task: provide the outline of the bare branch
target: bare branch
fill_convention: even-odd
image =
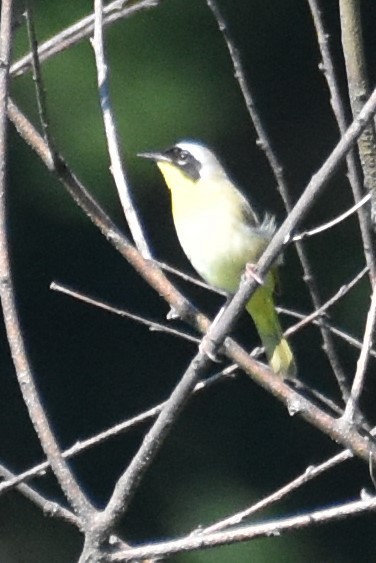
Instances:
[[[28,119],[24,116],[13,102],[8,100],[8,116],[22,137],[40,157],[49,170],[54,171],[58,178],[63,184],[75,202],[116,249],[155,290],[162,297],[179,313],[180,317],[185,319],[201,332],[205,332],[210,322],[205,316],[197,311],[181,293],[176,290],[153,261],[145,260],[127,238],[116,226],[78,179],[68,167],[61,156],[59,155],[57,168],[55,170],[49,156],[49,152],[45,143]]]
[[[308,1],[316,31],[320,50],[322,58],[322,64],[320,68],[322,69],[329,88],[331,105],[341,134],[344,134],[348,125],[344,107],[329,45],[329,34],[326,32],[321,12],[318,4],[318,0],[308,0]],[[364,255],[370,272],[370,279],[372,287],[376,276],[376,271],[375,258],[370,226],[369,214],[365,208],[361,207],[358,212],[359,223],[363,244]],[[356,203],[360,201],[363,195],[363,184],[359,174],[354,148],[347,155],[346,160],[348,171],[348,176],[354,199]]]
[[[112,438],[124,433],[157,416],[162,410],[166,403],[165,401],[137,415],[89,438],[78,442],[68,449],[64,451],[62,455],[67,459],[74,457],[87,450],[97,446],[107,441]],[[50,467],[49,461],[45,461],[15,476],[7,477],[7,481],[0,483],[0,495],[13,488],[36,477],[43,476]],[[214,385],[226,379],[232,379],[239,368],[237,365],[231,365],[222,370],[209,378],[199,382],[194,389],[193,394],[200,393],[210,388]]]
[[[360,350],[362,349],[362,342],[355,338],[351,335],[345,332],[330,324],[325,320],[325,324],[332,333],[340,338],[352,346]],[[278,312],[291,316],[291,317],[298,318],[304,321],[306,315],[291,310],[283,307],[277,307]],[[376,350],[372,349],[371,348],[370,353],[372,357],[376,358]],[[313,324],[318,324],[318,320],[313,320]],[[292,329],[297,325],[293,325]]]
[[[91,505],[81,490],[70,469],[62,457],[59,447],[51,430],[37,390],[29,361],[26,352],[15,302],[14,292],[9,260],[7,234],[6,205],[6,168],[7,158],[6,143],[7,137],[6,133],[8,92],[8,77],[10,54],[12,18],[12,0],[4,0],[2,4],[0,31],[1,40],[0,49],[0,192],[0,294],[7,336],[15,369],[22,394],[32,422],[37,433],[44,451],[65,494],[84,524],[87,520],[92,511]]]
[[[291,327],[286,331],[286,336],[292,334],[303,327],[322,317],[325,312],[336,303],[354,287],[365,275],[369,271],[367,266],[357,274],[351,281],[346,284],[342,285],[336,293],[330,298],[318,309],[314,311],[310,314],[305,315],[301,315],[302,320]]]
[[[301,487],[342,463],[353,458],[353,454],[348,450],[344,450],[318,465],[314,466],[309,466],[303,473],[280,488],[248,508],[216,523],[193,532],[191,536],[198,535],[208,534],[226,529],[233,526],[238,525],[251,516],[260,511],[270,507],[277,502],[282,500]]]
[[[199,345],[200,339],[184,332],[167,326],[134,314],[119,308],[117,308],[97,299],[92,298],[80,292],[71,289],[58,283],[54,282],[50,286],[51,289],[65,294],[96,307],[120,316],[125,317],[144,325],[148,326],[150,330],[158,332],[163,332],[186,340]]]
[[[43,83],[39,58],[38,53],[38,45],[35,31],[33,13],[31,0],[26,0],[26,20],[29,40],[32,58],[32,68],[35,87],[36,97],[38,108],[38,112],[45,140],[50,150],[52,160],[55,160],[55,151],[53,139],[50,129],[50,125],[48,117],[47,104],[44,85]]]
[[[336,226],[341,223],[346,219],[357,211],[361,207],[370,200],[370,194],[367,194],[357,203],[349,209],[343,213],[339,215],[333,219],[315,228],[298,234],[294,236],[292,240],[293,242],[317,235]],[[367,268],[368,272],[369,270],[368,266]]]
[[[180,381],[174,389],[154,424],[144,438],[142,444],[129,465],[117,482],[112,495],[106,507],[101,516],[103,532],[114,527],[128,508],[130,502],[134,495],[141,480],[157,453],[182,409],[187,402],[201,374],[209,364],[210,358],[199,349]],[[215,324],[215,320],[202,341],[210,340]]]
[[[375,284],[372,296],[371,305],[367,317],[362,347],[360,355],[358,360],[357,367],[352,387],[350,397],[346,405],[345,413],[343,415],[347,423],[353,423],[359,407],[359,399],[364,386],[364,379],[372,345],[376,319],[376,286]]]
[[[152,258],[151,252],[147,243],[143,230],[133,203],[129,185],[124,169],[119,147],[115,122],[112,111],[109,90],[109,77],[107,61],[106,62],[103,40],[103,23],[102,2],[99,0],[95,0],[95,9],[94,36],[92,42],[97,69],[98,85],[100,101],[107,142],[107,146],[111,164],[111,170],[117,189],[124,213],[134,240],[138,249],[143,256],[148,259]]]
[[[246,75],[241,60],[239,52],[231,36],[226,22],[215,0],[205,0],[214,17],[221,33],[223,37],[233,65],[235,77],[238,82],[247,110],[259,138],[257,143],[264,152],[277,182],[278,188],[287,210],[291,209],[291,203],[289,197],[289,192],[283,169],[278,159],[274,150],[270,139],[259,115],[256,105],[255,99],[247,82],[245,77]]]
[[[81,520],[72,512],[60,505],[58,502],[47,499],[28,485],[18,482],[17,489],[21,494],[42,510],[43,514],[63,520],[81,530]],[[7,480],[6,483],[18,478],[14,474],[4,467],[5,466],[0,465],[0,475]],[[3,481],[0,486],[4,483]]]
[[[283,533],[299,530],[331,522],[337,522],[346,518],[368,512],[376,510],[376,498],[354,501],[333,507],[310,512],[289,518],[274,520],[265,523],[249,525],[233,530],[205,535],[190,535],[180,539],[152,544],[123,551],[109,556],[109,561],[116,562],[131,562],[138,558],[170,556],[175,553],[185,552],[224,545],[236,542],[243,542],[262,537],[279,536]]]
[[[52,283],[50,287],[53,289],[107,311],[130,319],[147,326],[154,331],[160,331],[170,335],[184,339],[197,344],[201,343],[199,339],[179,330],[174,329],[120,309],[114,307],[96,299],[91,298],[84,294],[78,292],[56,283]],[[308,315],[304,315],[278,308],[278,310],[282,311],[290,315],[300,318],[302,321],[291,326],[284,334],[287,336],[294,334],[309,323],[314,323],[319,318],[321,318],[325,311],[347,293],[368,271],[368,267],[365,267],[351,282],[341,287],[339,291],[318,310]],[[343,414],[342,410],[331,401],[329,405],[329,399],[320,394],[315,389],[310,389],[311,395],[316,396],[322,403],[326,405],[340,416]],[[261,347],[257,347],[250,353],[251,357],[257,358],[265,350]],[[350,342],[356,345],[360,349],[362,344],[353,337]],[[351,337],[340,332],[341,331],[335,331],[348,341]],[[230,373],[235,366],[230,366],[229,368],[225,368],[224,372]],[[376,352],[370,349],[370,354],[376,356]],[[333,327],[329,327],[331,331]]]
[[[209,285],[202,280],[187,274],[163,262],[154,259],[154,261],[159,267],[167,272],[169,272],[182,279],[191,283],[196,286],[201,287],[213,293],[216,293],[223,296],[228,297],[228,293],[224,291]]]
[[[364,52],[360,11],[360,3],[356,0],[340,0],[339,4],[340,10],[343,52],[345,59],[350,100],[353,116],[354,118],[358,116],[369,94],[369,87]],[[364,184],[371,194],[371,210],[373,223],[376,221],[376,136],[374,123],[370,121],[358,140],[358,146],[364,177]]]
[[[48,59],[63,51],[88,38],[92,35],[94,27],[94,15],[92,14],[80,20],[67,28],[39,46],[38,53],[40,62],[44,62]],[[104,27],[119,20],[127,18],[141,11],[158,6],[164,0],[140,0],[134,4],[131,0],[115,0],[104,7]],[[16,62],[11,66],[10,72],[12,76],[19,76],[30,70],[32,65],[32,55],[29,53]]]

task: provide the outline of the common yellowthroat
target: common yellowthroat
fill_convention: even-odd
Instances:
[[[274,234],[276,227],[274,218],[268,215],[261,222],[250,204],[236,187],[215,155],[209,148],[197,142],[183,141],[164,151],[140,153],[139,156],[154,160],[158,166],[171,193],[173,219],[180,244],[193,266],[206,282],[229,293],[233,293],[237,290],[241,276],[247,264],[256,264]],[[283,334],[273,299],[276,277],[275,267],[266,277],[265,281],[255,292],[247,304],[246,309],[253,319],[266,352],[269,364],[274,372],[284,377],[296,375],[295,359],[288,343]]]

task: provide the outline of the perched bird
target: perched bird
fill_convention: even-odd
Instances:
[[[229,293],[233,293],[237,290],[241,276],[247,264],[256,264],[276,230],[275,219],[267,214],[261,222],[249,203],[236,187],[215,155],[209,148],[197,142],[183,141],[164,151],[142,153],[138,156],[154,160],[158,166],[171,193],[173,219],[180,244],[193,266],[206,282]],[[293,354],[287,340],[284,338],[273,299],[276,275],[276,267],[267,276],[263,283],[255,292],[245,307],[255,324],[272,370],[283,377],[295,375],[296,366]]]

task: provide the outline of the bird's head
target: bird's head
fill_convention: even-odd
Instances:
[[[171,187],[171,180],[175,181],[179,176],[183,176],[191,182],[197,182],[202,179],[208,179],[214,176],[225,175],[225,171],[213,152],[203,144],[193,141],[182,141],[165,150],[141,153],[137,155],[141,157],[154,160],[157,164],[165,178],[168,185]]]

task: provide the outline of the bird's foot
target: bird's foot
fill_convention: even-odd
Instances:
[[[244,274],[245,278],[249,278],[254,280],[261,286],[264,282],[258,272],[257,265],[252,263],[246,263]]]
[[[216,363],[221,363],[222,361],[220,357],[220,352],[218,349],[218,345],[206,334],[200,343],[199,348],[199,352],[208,356],[210,360]],[[223,314],[223,313],[231,299],[231,296],[227,296],[226,303],[222,306],[217,315],[213,321],[210,328],[212,330],[215,325],[219,322]]]

